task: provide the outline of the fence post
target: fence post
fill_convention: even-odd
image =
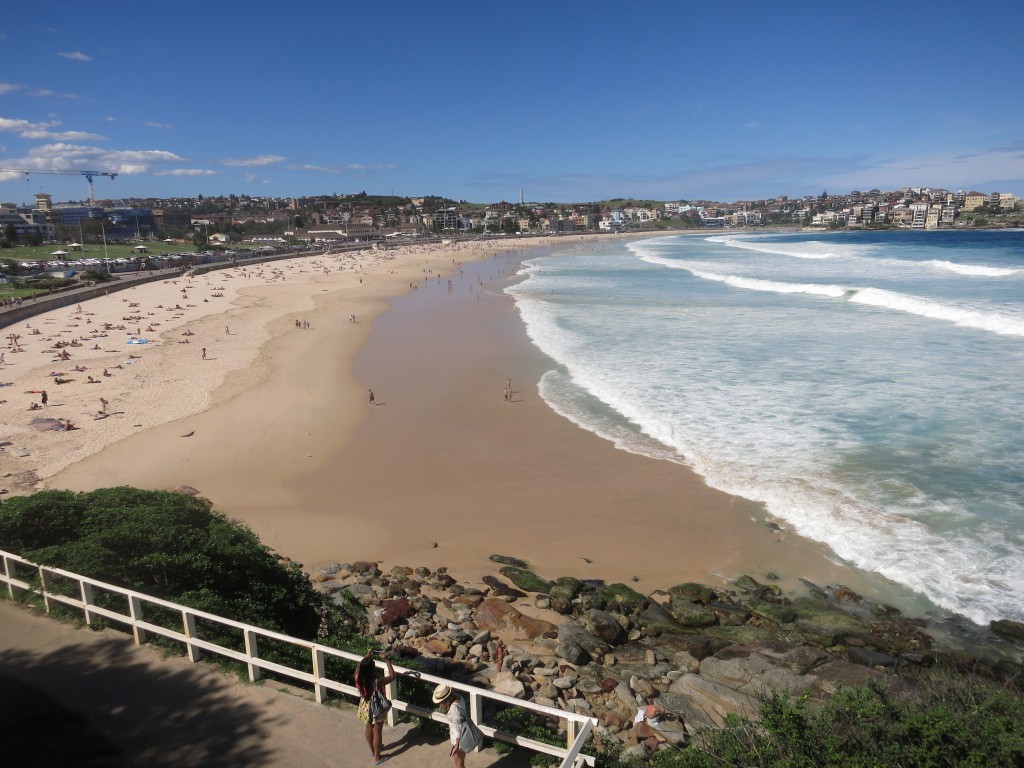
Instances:
[[[482,721],[483,717],[483,698],[475,691],[471,691],[469,699],[469,715],[473,722],[479,725]],[[474,751],[480,751],[483,745],[479,743]]]
[[[259,658],[257,634],[251,630],[243,630],[246,653],[248,659]],[[247,663],[249,678],[251,682],[255,682],[259,680],[261,675],[261,668],[250,662]]]
[[[132,622],[132,629],[134,638],[137,645],[145,644],[146,639],[146,631],[137,625],[143,619],[143,609],[141,597],[133,594],[128,595],[130,615]]]
[[[392,702],[397,699],[398,693],[397,676],[395,681],[394,680],[385,687],[387,696]],[[391,706],[386,713],[386,722],[389,727],[395,727],[398,723],[396,710],[394,706]]]
[[[184,633],[187,638],[195,638],[198,636],[196,626],[195,616],[189,612],[183,610],[182,612]],[[188,658],[193,663],[198,662],[201,658],[202,652],[189,641],[186,644]]]
[[[44,604],[45,613],[50,614],[50,605],[47,588],[45,569],[43,566],[39,566],[40,584]]]
[[[323,704],[325,696],[325,688],[321,685],[320,680],[324,677],[325,667],[325,655],[319,646],[313,646],[312,651],[312,670],[314,678],[314,689],[315,699],[318,704]]]
[[[92,618],[89,608],[93,603],[93,598],[92,585],[82,579],[80,582],[80,591],[83,604],[84,616],[86,624],[91,626]]]
[[[580,724],[577,720],[570,718],[567,721],[566,733],[567,731],[567,749],[571,750],[577,738]]]
[[[5,575],[9,597],[14,600],[14,590],[13,581],[15,577],[15,571],[16,567],[15,562],[5,555],[3,559]]]

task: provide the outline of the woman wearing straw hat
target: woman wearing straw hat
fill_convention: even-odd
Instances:
[[[463,723],[469,719],[464,700],[447,685],[441,684],[436,687],[432,696],[433,703],[443,709],[447,709],[446,716],[449,722],[450,734],[450,740],[452,747],[450,754],[453,758],[455,768],[464,768],[466,752],[460,744],[460,737]]]

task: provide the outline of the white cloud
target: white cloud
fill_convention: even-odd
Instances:
[[[237,167],[262,167],[282,162],[287,158],[275,155],[263,155],[251,158],[235,159],[222,160],[222,164],[226,166]]]
[[[172,125],[155,121],[148,121],[144,122],[145,126],[156,128],[164,128],[168,129],[173,127]]]
[[[23,89],[25,86],[21,84],[11,83],[0,83],[0,95],[2,95]]]
[[[55,121],[47,123],[36,123],[26,120],[0,117],[0,131],[19,132],[47,130],[60,125],[60,121]]]
[[[58,56],[71,60],[82,62],[88,62],[93,61],[91,57],[79,51],[70,51],[68,52],[58,52]]]
[[[367,171],[388,170],[398,168],[397,164],[392,163],[380,164],[363,164],[353,163],[340,166],[334,166],[311,164],[303,164],[284,166],[289,170],[311,171],[316,172],[334,174],[338,174],[355,173]]]
[[[181,177],[210,176],[217,175],[216,171],[208,169],[193,169],[180,168],[161,171],[155,171],[153,175],[162,176],[176,176]]]
[[[5,161],[14,167],[35,170],[88,169],[129,175],[153,172],[157,166],[182,163],[185,159],[174,153],[164,150],[115,150],[94,146],[59,142],[32,147],[24,158]]]
[[[79,131],[71,131],[55,132],[43,130],[28,130],[21,132],[20,137],[27,139],[42,139],[66,141],[105,140],[104,136],[97,134]]]

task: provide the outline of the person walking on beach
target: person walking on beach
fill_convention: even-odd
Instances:
[[[470,719],[464,699],[455,692],[447,685],[441,684],[436,687],[432,696],[433,703],[446,711],[445,716],[449,722],[451,750],[450,752],[455,768],[465,768],[465,758],[467,753],[472,751],[480,745],[482,735]],[[471,743],[467,743],[467,739],[471,739]]]
[[[40,392],[41,398],[41,405],[46,406],[48,402],[48,396],[47,391],[43,390]]]
[[[371,407],[375,405],[375,398],[373,390],[369,388],[368,393],[368,400]]]
[[[100,399],[101,407],[101,413],[105,414],[107,409],[108,403],[106,399],[101,397]]]
[[[387,666],[387,676],[379,677],[379,671],[372,657],[372,651],[368,651],[357,667],[355,673],[355,684],[361,699],[358,714],[365,724],[365,737],[374,759],[375,764],[379,765],[387,760],[389,756],[382,756],[382,731],[387,711],[392,707],[384,692],[384,686],[392,682],[396,676],[391,662],[383,650],[378,654]]]

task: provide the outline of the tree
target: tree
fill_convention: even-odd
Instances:
[[[4,228],[4,240],[11,245],[15,244],[18,240],[18,236],[17,231],[12,223],[8,223]]]

